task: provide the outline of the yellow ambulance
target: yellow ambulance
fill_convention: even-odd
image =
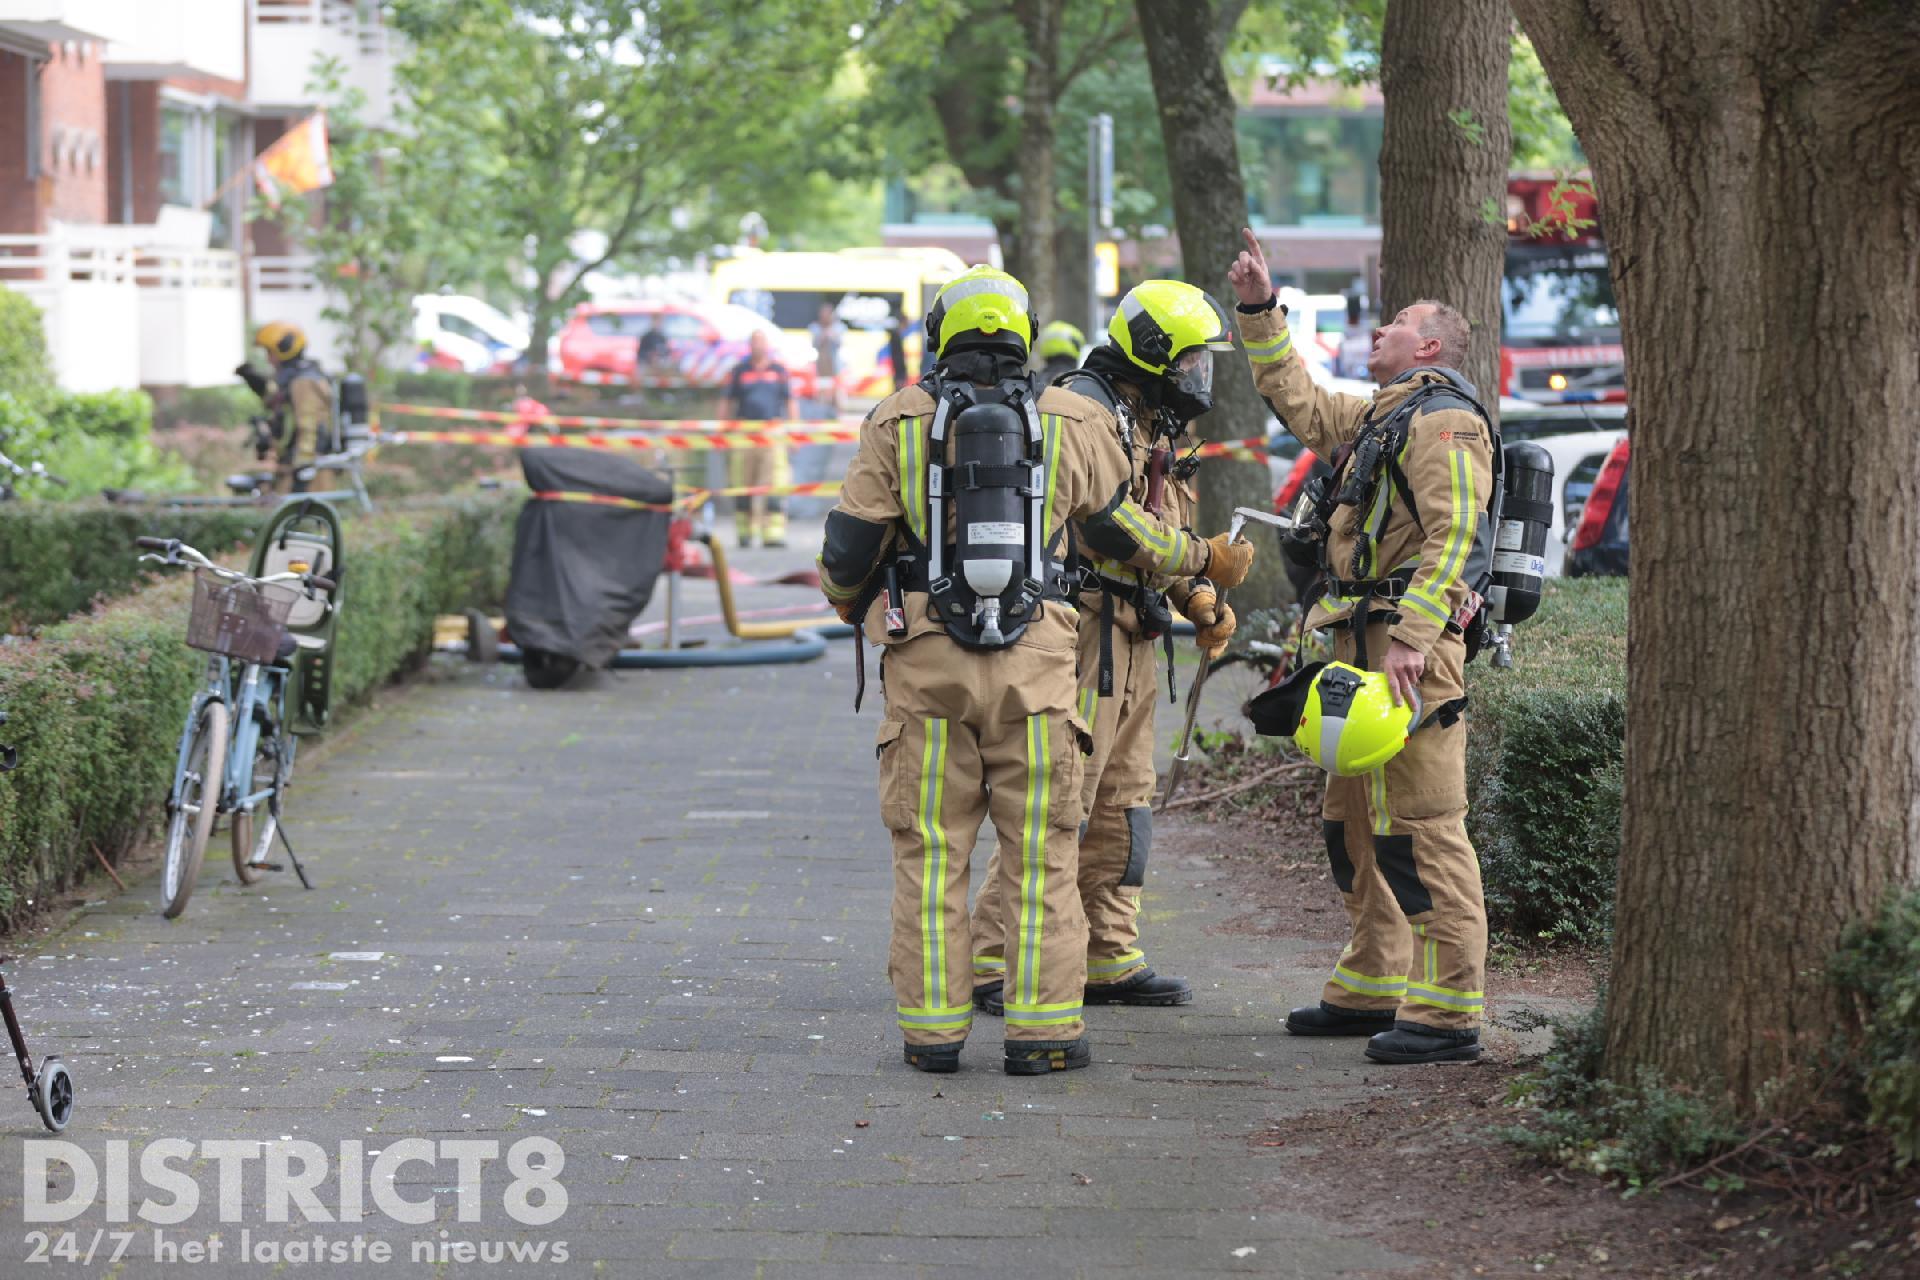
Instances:
[[[713,299],[749,307],[792,334],[807,338],[823,304],[831,304],[845,332],[839,351],[837,379],[842,402],[875,402],[900,384],[888,358],[889,323],[897,321],[905,351],[905,371],[909,382],[920,373],[924,348],[924,315],[940,285],[966,269],[967,264],[951,251],[937,247],[849,248],[835,252],[770,252],[748,249],[715,264],[712,279]]]

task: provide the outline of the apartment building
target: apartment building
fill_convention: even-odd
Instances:
[[[291,254],[277,225],[247,221],[250,161],[294,123],[322,105],[307,88],[319,59],[336,58],[368,100],[371,123],[382,123],[391,99],[392,55],[378,5],[360,0],[0,0],[0,284],[30,296],[42,311],[56,374],[72,390],[209,385],[229,380],[251,325],[276,318],[306,325],[322,360],[333,354],[333,331],[320,314],[326,303],[307,258]]]

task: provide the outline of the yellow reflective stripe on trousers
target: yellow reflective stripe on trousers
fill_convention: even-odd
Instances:
[[[1365,975],[1336,964],[1332,980],[1337,985],[1356,994],[1397,997],[1404,995],[1409,981],[1403,976],[1381,976]]]
[[[1479,991],[1462,991],[1420,982],[1408,982],[1406,998],[1409,1003],[1421,1003],[1443,1008],[1468,1012],[1480,1012],[1484,1007],[1484,993]]]
[[[897,420],[899,445],[898,449],[900,496],[905,520],[911,533],[923,544],[926,540],[926,493],[927,471],[924,453],[925,441],[920,418],[908,416]]]
[[[970,1003],[962,1006],[940,1006],[913,1008],[902,1007],[897,1009],[897,1022],[903,1029],[926,1031],[965,1031],[970,1028],[974,1008]]]
[[[1243,339],[1244,348],[1251,362],[1256,363],[1272,363],[1282,359],[1292,352],[1292,343],[1290,330],[1283,319],[1279,335],[1265,342],[1258,342]]]
[[[1089,732],[1093,732],[1100,700],[1097,689],[1084,689],[1079,693],[1079,712]]]
[[[1099,976],[1111,976],[1143,964],[1145,955],[1141,952],[1136,950],[1128,952],[1115,960],[1088,963],[1087,970],[1090,979]]]
[[[1049,1004],[1026,1004],[1009,1002],[1004,1004],[1004,1017],[1009,1026],[1038,1026],[1059,1025],[1079,1020],[1083,1013],[1083,1003],[1079,1000]]]
[[[1368,804],[1372,820],[1371,828],[1374,835],[1391,835],[1391,819],[1387,799],[1385,766],[1367,773]]]
[[[1449,452],[1450,514],[1447,538],[1439,564],[1428,578],[1410,588],[1402,600],[1419,604],[1430,603],[1438,612],[1436,616],[1444,623],[1448,615],[1446,600],[1448,590],[1461,574],[1469,550],[1473,542],[1478,513],[1475,503],[1471,457],[1463,450],[1456,449]]]
[[[1006,993],[1017,998],[1007,1001],[1009,1012],[1016,1002],[1031,1007],[1037,1000],[1046,885],[1045,856],[1050,806],[1051,767],[1047,717],[1041,713],[1026,718],[1027,786],[1024,811],[1018,933],[1017,944],[1022,955],[1017,992]]]
[[[948,854],[947,840],[942,823],[948,723],[944,718],[926,720],[926,740],[916,801],[916,828],[922,845],[923,857],[920,913],[923,969],[923,1000],[946,994],[945,884]]]
[[[1007,963],[1003,957],[992,955],[978,954],[973,957],[973,965],[976,976],[993,976],[1004,972]]]

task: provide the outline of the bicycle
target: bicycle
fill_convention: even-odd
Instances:
[[[42,481],[65,488],[68,482],[64,479],[47,471],[43,463],[36,461],[24,466],[16,462],[0,451],[0,501],[12,500],[18,496],[14,482],[21,480]]]
[[[283,571],[256,577],[217,565],[197,549],[179,539],[137,537],[141,561],[194,568],[194,596],[185,643],[209,653],[204,686],[196,693],[182,732],[167,806],[168,822],[162,891],[164,917],[177,918],[190,899],[218,814],[230,813],[233,860],[241,884],[254,883],[262,872],[284,869],[266,858],[277,835],[304,887],[313,888],[281,825],[284,798],[292,777],[297,740],[290,730],[287,701],[292,662],[301,645],[285,624],[297,601],[336,591],[336,582],[313,572],[309,561],[291,560]],[[268,815],[256,834],[255,821],[262,804]]]

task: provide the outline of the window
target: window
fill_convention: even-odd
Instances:
[[[1250,212],[1256,219],[1280,225],[1367,226],[1379,224],[1379,163],[1383,121],[1379,114],[1288,111],[1240,116],[1238,124]]]

